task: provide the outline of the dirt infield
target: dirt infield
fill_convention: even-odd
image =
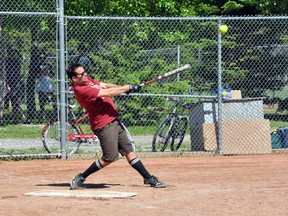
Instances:
[[[194,215],[198,216],[205,215],[268,215],[288,215],[287,199],[288,195],[288,155],[281,154],[275,155],[241,156],[189,157],[155,158],[143,158],[142,161],[151,172],[170,185],[166,188],[162,189],[149,188],[142,186],[143,180],[128,164],[123,158],[119,161],[91,176],[86,180],[85,188],[80,190],[99,190],[137,193],[137,196],[125,199],[102,199],[58,197],[41,197],[25,196],[24,193],[42,190],[68,190],[71,177],[84,169],[91,164],[92,160],[41,160],[10,162],[0,162],[0,215],[50,215],[63,215],[67,216],[74,215],[141,215]]]

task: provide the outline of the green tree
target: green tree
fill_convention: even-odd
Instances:
[[[104,1],[80,0],[72,0],[68,1],[65,1],[65,13],[71,15],[83,15],[119,16],[141,16],[139,17],[148,16],[162,16],[166,17],[171,16],[179,16],[196,15],[192,6],[187,9],[187,5],[186,1],[164,0],[140,0],[136,1],[130,0],[122,0],[114,1],[116,0]]]
[[[85,15],[98,16],[131,16],[170,17],[174,17],[178,16],[187,17],[203,16],[222,15],[234,15],[241,16],[245,15],[286,14],[288,7],[285,1],[279,0],[270,0],[266,1],[262,0],[237,0],[239,1],[225,0],[216,1],[214,0],[198,0],[194,1],[190,0],[185,1],[183,0],[123,0],[98,1],[90,0],[70,0],[65,2],[65,14],[70,15],[87,16]],[[36,3],[32,3],[29,5],[33,5]],[[45,0],[41,1],[45,3]]]

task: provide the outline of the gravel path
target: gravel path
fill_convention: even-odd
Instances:
[[[6,138],[8,139],[0,139],[0,148],[9,149],[13,148],[14,149],[36,148],[40,148],[44,146],[43,145],[41,139],[29,138],[16,139],[10,138]],[[147,148],[151,148],[151,145],[153,137],[152,135],[143,135],[139,136],[133,136],[133,138],[136,144],[136,146],[141,146],[143,149],[142,150],[146,149]],[[190,142],[190,136],[188,135],[186,135],[184,141],[185,142]]]

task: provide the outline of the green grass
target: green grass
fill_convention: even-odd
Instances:
[[[276,114],[276,109],[274,108],[264,108],[263,111],[264,109],[264,114]]]
[[[42,121],[44,122],[34,125],[25,125],[19,124],[13,125],[9,124],[0,128],[0,139],[3,138],[40,138],[41,136],[42,130],[46,121]],[[274,109],[264,109],[264,112],[265,118],[270,120],[270,126],[273,130],[279,127],[288,127],[288,113],[274,113],[277,111]],[[132,135],[132,136],[143,135],[153,135],[155,132],[157,125],[152,125],[154,126],[127,126],[128,129]],[[90,125],[88,124],[81,124],[82,129],[87,133],[93,133],[90,129]],[[189,126],[186,133],[186,134],[190,134]]]
[[[288,127],[288,113],[285,112],[281,113],[276,113],[276,109],[264,109],[264,114],[265,118],[270,120],[270,126],[272,130],[276,129],[280,127]]]
[[[132,136],[143,135],[153,135],[155,133],[156,127],[157,126],[129,126],[131,127],[127,127],[127,128],[131,134]]]
[[[155,133],[156,127],[157,126],[127,126],[127,128],[131,134],[131,135],[135,136],[136,135],[150,135]],[[81,126],[82,130],[86,133],[92,133],[91,128],[90,130],[90,125],[88,124],[81,124]]]
[[[43,148],[35,148],[19,149],[15,149],[11,148],[9,149],[7,148],[3,149],[5,148],[0,148],[0,155],[15,155],[20,154],[18,155],[25,154],[45,154],[47,153],[45,149]]]
[[[288,122],[280,121],[270,121],[270,127],[274,130],[280,127],[288,127]]]
[[[40,138],[44,125],[7,125],[3,127],[0,127],[0,139],[9,138]],[[155,134],[156,126],[129,126],[131,127],[127,127],[132,136],[143,135],[151,135]],[[284,121],[280,121],[270,120],[270,126],[273,130],[278,128],[279,127],[288,127],[288,122]],[[92,132],[89,125],[85,125],[85,126],[82,125],[83,130],[87,133],[92,133]],[[187,134],[191,133],[190,132],[188,127],[186,134]]]
[[[20,124],[16,125],[7,125],[2,127],[1,125],[0,130],[0,139],[9,138],[40,138],[42,133],[42,130],[44,126],[44,124],[30,125],[25,125]],[[133,136],[138,135],[147,135],[154,134],[155,128],[154,126],[149,126],[145,127],[141,126],[129,126],[131,127],[127,127],[129,131]],[[85,125],[81,125],[81,126],[84,131],[84,132],[89,134],[93,132],[90,129],[90,125],[86,124]]]
[[[7,125],[3,127],[0,127],[0,138],[39,138],[41,137],[42,129],[44,125]]]

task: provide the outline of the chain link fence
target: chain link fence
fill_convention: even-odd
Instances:
[[[226,154],[265,154],[275,152],[285,152],[288,145],[287,136],[288,120],[287,77],[287,17],[239,17],[199,18],[164,18],[102,17],[85,17],[65,16],[66,65],[78,62],[84,66],[89,75],[106,83],[125,84],[142,83],[154,77],[186,64],[191,65],[190,69],[161,81],[143,87],[139,94],[115,96],[114,101],[119,109],[121,122],[129,129],[136,145],[136,151],[146,156],[156,155],[158,157],[170,154],[198,154],[203,155]],[[46,155],[59,154],[60,143],[59,132],[60,126],[59,115],[59,84],[58,31],[58,18],[56,14],[9,14],[0,11],[2,32],[0,42],[3,57],[2,66],[5,70],[6,89],[3,97],[2,124],[1,128],[0,149],[2,155]],[[99,156],[101,152],[99,143],[90,130],[85,113],[68,89],[67,79],[67,98],[65,102],[67,109],[67,153],[78,153],[75,157]],[[229,28],[228,33],[222,36],[218,31],[218,27],[225,23]],[[222,100],[218,97],[220,91]]]

